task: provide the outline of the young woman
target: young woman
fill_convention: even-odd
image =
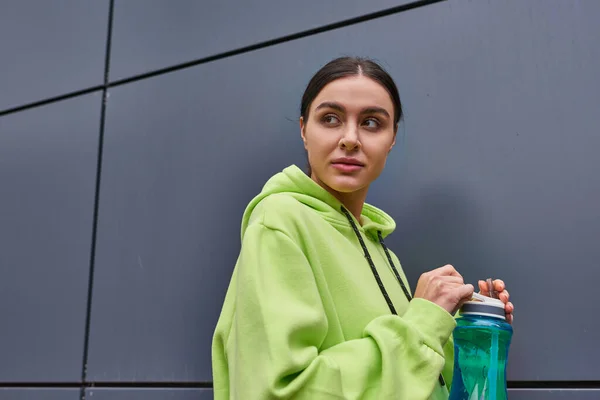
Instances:
[[[367,59],[346,57],[333,60],[316,73],[308,85],[301,102],[300,132],[308,155],[309,167],[308,175],[295,166],[290,166],[272,177],[247,207],[242,220],[242,247],[214,336],[212,352],[215,399],[404,399],[408,400],[447,399],[453,360],[452,330],[455,326],[453,315],[463,302],[471,298],[474,290],[451,265],[447,265],[422,274],[412,295],[397,256],[385,246],[384,238],[396,228],[393,219],[380,209],[365,203],[370,184],[379,176],[394,145],[402,108],[397,88],[391,77],[377,64]],[[506,306],[508,321],[512,320],[513,306],[501,280],[493,282]],[[485,295],[484,282],[479,281],[480,289]]]

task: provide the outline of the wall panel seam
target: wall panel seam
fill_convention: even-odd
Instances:
[[[87,94],[99,90],[105,91],[110,88],[145,79],[224,59],[311,36],[388,16],[442,2],[448,0],[420,0],[374,12],[317,27],[246,46],[221,53],[193,60],[137,75],[110,82],[108,78],[108,68],[105,68],[105,78],[104,85],[99,85],[37,101],[0,111],[0,116],[14,113],[49,104],[55,102]],[[109,22],[112,31],[113,6],[111,0]],[[111,54],[107,54],[108,61]]]
[[[84,335],[84,344],[81,374],[81,380],[84,384],[87,379],[91,317],[91,313],[93,296],[93,288],[95,265],[96,246],[101,180],[104,135],[108,89],[107,86],[109,75],[112,35],[114,0],[110,0],[109,7],[106,45],[105,50],[104,81],[104,87],[102,91],[102,96],[100,122],[98,142],[96,178],[95,187],[93,217],[93,223],[91,237],[91,243],[89,269],[86,309],[86,315]],[[80,398],[85,399],[85,387],[81,386]]]

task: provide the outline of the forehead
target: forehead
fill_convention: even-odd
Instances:
[[[360,75],[338,79],[327,84],[316,97],[311,105],[312,109],[316,108],[321,102],[336,102],[341,104],[348,109],[369,107],[376,106],[384,108],[392,115],[393,113],[393,104],[390,96],[384,87],[372,79]]]

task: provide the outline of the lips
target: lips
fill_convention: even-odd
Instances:
[[[331,164],[333,168],[334,168],[340,172],[346,174],[351,174],[360,171],[364,167],[364,163],[363,163],[356,159],[347,157],[344,157],[333,160]]]
[[[343,157],[341,158],[333,159],[332,164],[344,165],[353,166],[363,167],[365,163],[363,163],[358,160],[354,158],[348,157]]]

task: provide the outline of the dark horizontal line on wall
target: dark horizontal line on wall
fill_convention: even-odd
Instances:
[[[600,389],[600,381],[593,380],[595,381],[508,381],[507,384],[508,388],[513,389]]]
[[[99,85],[88,88],[54,97],[49,98],[35,102],[0,111],[0,116],[2,116],[37,107],[60,101],[79,96],[88,94],[94,92],[103,90],[106,87],[103,85]]]
[[[87,382],[82,384],[81,382],[0,382],[0,388],[61,388],[65,389],[72,388],[114,388],[159,389],[209,389],[213,387],[213,382],[121,382]],[[534,389],[557,390],[596,389],[600,390],[600,381],[508,381],[507,385],[509,389]]]
[[[97,382],[87,384],[88,387],[105,388],[189,388],[213,388],[213,382],[130,382]]]
[[[148,78],[184,69],[206,63],[262,49],[268,47],[299,39],[337,29],[410,10],[441,2],[447,0],[420,0],[383,10],[333,23],[273,39],[240,48],[214,55],[198,59],[134,76],[114,81],[109,84],[109,87],[117,86]]]
[[[319,27],[273,39],[225,52],[164,68],[138,75],[114,81],[104,85],[100,85],[23,105],[0,111],[0,116],[18,112],[93,92],[172,72],[234,56],[299,39],[333,30],[357,24],[375,19],[442,2],[447,0],[419,0],[410,3],[401,5],[387,9],[329,24]]]
[[[60,388],[64,389],[71,388],[81,388],[83,384],[76,382],[0,382],[0,388]]]
[[[88,382],[84,383],[78,382],[0,382],[0,388],[61,388],[63,389],[74,388],[136,388],[140,389],[149,388],[183,389],[212,388],[213,386],[212,382],[121,382]]]

